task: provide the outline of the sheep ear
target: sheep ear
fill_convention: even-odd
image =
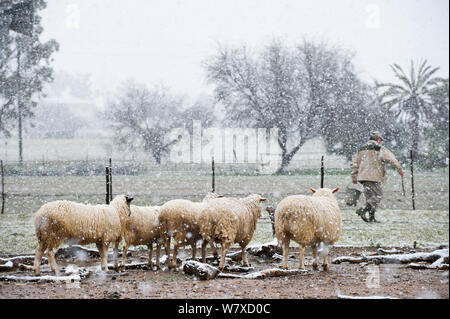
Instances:
[[[225,196],[223,195],[217,195],[217,198],[223,198]]]
[[[314,193],[317,191],[313,188],[310,188],[310,190]]]
[[[262,197],[261,196],[260,201],[262,201],[262,202],[267,200],[268,199]]]
[[[339,189],[340,188],[336,188],[332,190],[332,193],[336,193]]]

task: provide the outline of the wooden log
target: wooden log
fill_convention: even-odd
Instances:
[[[78,245],[71,245],[73,246],[63,247],[59,248],[55,255],[55,257],[60,259],[77,258],[88,258],[86,257],[95,258],[99,258],[100,256],[98,250],[94,249],[85,248],[85,247]],[[110,251],[108,251],[108,258],[112,258],[113,257],[113,253],[110,249]],[[122,253],[120,250],[118,253],[118,257],[122,257]],[[131,253],[129,250],[127,253],[127,257],[131,257]]]
[[[356,257],[346,256],[338,257],[332,260],[332,264],[339,264],[343,262],[355,263],[370,262],[386,264],[406,264],[416,262],[427,262],[431,263],[441,258],[448,258],[449,252],[448,248],[427,252],[412,253],[400,254],[395,254],[372,256],[366,256]]]
[[[385,296],[379,296],[375,295],[371,296],[350,296],[342,295],[338,294],[337,298],[340,299],[399,299],[395,297]]]
[[[184,273],[189,275],[193,275],[202,280],[208,280],[216,278],[219,273],[220,273],[219,269],[215,267],[208,264],[203,263],[191,260],[184,263],[182,268]]]
[[[13,262],[14,265],[23,264],[29,265],[33,265],[34,263],[34,256],[17,256],[13,257],[5,258],[0,258],[0,262],[3,263],[5,263],[9,261]],[[47,263],[47,259],[46,257],[42,257],[41,265]]]
[[[125,264],[125,269],[148,269],[148,262],[131,262],[133,263]],[[115,266],[111,263],[109,263],[108,266],[109,269],[113,269],[114,267]]]
[[[7,271],[12,271],[14,268],[14,264],[10,261],[9,261],[1,265],[0,266],[0,272]]]
[[[71,245],[73,246],[66,247],[62,247],[58,249],[55,255],[56,258],[65,259],[76,257],[90,257],[99,258],[100,256],[99,251],[94,249],[90,249],[77,245]]]
[[[280,277],[296,275],[304,275],[311,274],[311,270],[303,269],[290,269],[286,270],[278,268],[273,268],[242,275],[238,274],[222,273],[218,274],[217,278],[229,278],[252,279],[263,279],[271,277]]]
[[[275,253],[282,254],[282,249],[275,240],[274,241],[258,245],[254,245],[248,246],[246,250],[249,254],[260,257],[271,258]]]
[[[255,269],[254,267],[250,267],[238,266],[226,264],[223,271],[226,272],[231,272],[246,273],[254,271]]]
[[[377,250],[377,254],[379,255],[396,254],[400,254],[405,253],[394,248],[390,250],[387,250],[382,248],[378,248]]]
[[[16,276],[12,275],[0,276],[0,281],[17,282],[64,282],[81,281],[82,279],[80,275],[78,274],[73,274],[75,275],[65,276],[53,276],[49,275],[41,276]]]
[[[34,267],[29,265],[22,264],[18,264],[18,265],[17,269],[21,271],[34,271]]]

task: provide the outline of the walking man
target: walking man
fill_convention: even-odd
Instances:
[[[385,147],[381,145],[382,139],[380,132],[376,131],[371,134],[368,142],[359,149],[353,162],[351,176],[353,184],[361,183],[363,187],[363,192],[366,199],[366,204],[355,212],[366,222],[376,222],[375,215],[376,209],[382,198],[382,192],[381,183],[385,183],[386,179],[385,163],[396,169],[400,176],[404,176],[404,171],[392,152]],[[369,213],[369,219],[367,219],[366,213]]]

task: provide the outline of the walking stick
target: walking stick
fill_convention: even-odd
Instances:
[[[404,176],[401,176],[402,184],[402,193],[405,198],[405,193],[404,180]]]

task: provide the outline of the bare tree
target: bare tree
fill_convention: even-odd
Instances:
[[[108,107],[104,115],[106,119],[110,120],[110,127],[114,132],[116,141],[126,149],[133,150],[140,148],[151,155],[159,165],[163,155],[168,153],[171,145],[177,142],[178,139],[166,140],[167,133],[173,128],[179,126],[179,115],[182,108],[183,99],[170,94],[166,88],[156,87],[150,90],[144,86],[131,83],[124,85],[119,95],[113,100],[109,102]]]
[[[275,127],[279,129],[278,142],[282,155],[282,160],[278,173],[284,172],[294,156],[306,141],[323,133],[333,120],[333,114],[330,110],[336,109],[338,96],[353,88],[349,86],[338,85],[352,72],[350,54],[338,48],[331,48],[324,44],[318,44],[305,40],[294,48],[288,47],[276,40],[268,44],[260,54],[253,54],[244,46],[237,48],[220,48],[215,56],[206,61],[205,66],[207,73],[208,80],[215,85],[215,98],[225,106],[227,123],[241,124],[266,128]],[[289,140],[294,142],[290,149],[288,145]]]

